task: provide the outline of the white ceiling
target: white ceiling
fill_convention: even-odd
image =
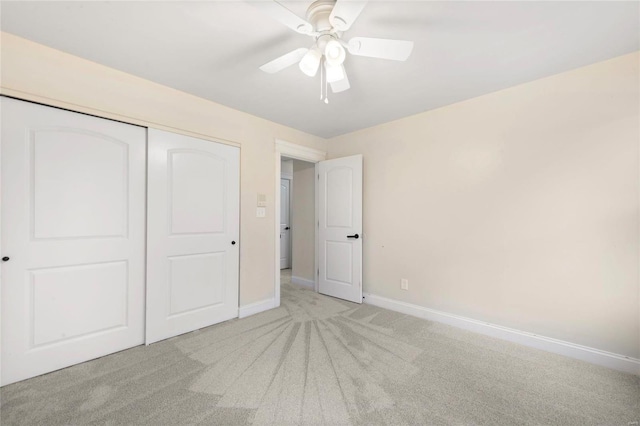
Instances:
[[[267,17],[247,3],[239,1],[125,2],[72,1],[18,2],[2,1],[2,30],[141,77],[313,134],[327,138],[371,126],[631,52],[640,49],[639,21],[640,2],[524,2],[491,2],[371,1],[344,38],[360,36],[414,40],[415,47],[411,57],[405,63],[351,56],[345,63],[352,87],[348,92],[329,95],[330,102],[327,106],[319,100],[319,80],[306,77],[295,65],[272,76],[259,70],[259,66],[293,49],[311,45],[311,38],[296,33]],[[303,17],[309,2],[281,2]]]

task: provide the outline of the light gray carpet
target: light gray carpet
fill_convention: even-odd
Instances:
[[[239,320],[234,320],[146,347],[138,347],[6,387],[1,389],[1,425],[47,425],[76,424],[109,425],[264,424],[285,425],[289,424],[494,425],[544,424],[565,425],[628,425],[640,420],[640,378],[599,367],[366,305],[356,305],[320,295],[290,284],[285,271],[280,308]]]

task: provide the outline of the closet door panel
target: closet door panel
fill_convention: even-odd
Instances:
[[[146,343],[151,343],[227,320],[238,316],[239,220],[239,148],[157,130],[150,129],[149,134],[147,298],[148,302]]]
[[[2,366],[2,385],[11,383],[141,344],[144,339],[146,129],[136,126],[2,97],[2,133],[1,156],[2,165],[1,226],[2,256],[10,259],[2,262]]]

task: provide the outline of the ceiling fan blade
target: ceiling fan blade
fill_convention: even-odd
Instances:
[[[349,29],[360,14],[368,1],[364,0],[337,0],[337,1],[330,15],[329,19],[332,26],[339,31],[345,31]]]
[[[348,50],[351,54],[355,55],[400,61],[406,61],[411,54],[414,44],[412,41],[386,39],[382,39],[361,37],[355,37],[348,42]]]
[[[261,66],[260,69],[265,72],[270,73],[275,73],[280,71],[298,62],[302,59],[309,49],[305,48],[298,48],[267,63]]]
[[[261,1],[256,1],[250,2],[250,4],[272,18],[278,21],[297,32],[303,34],[313,34],[313,26],[308,22],[298,16],[281,4],[274,0],[263,0]]]
[[[345,91],[349,89],[350,88],[350,84],[345,70],[343,64],[342,67],[342,72],[344,76],[343,79],[336,81],[330,83],[331,87],[333,93],[337,93]]]

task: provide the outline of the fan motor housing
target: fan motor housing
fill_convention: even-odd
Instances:
[[[329,17],[336,2],[335,0],[317,0],[308,7],[307,12],[307,19],[314,27],[316,31],[320,32],[332,30],[332,25],[330,22]]]

